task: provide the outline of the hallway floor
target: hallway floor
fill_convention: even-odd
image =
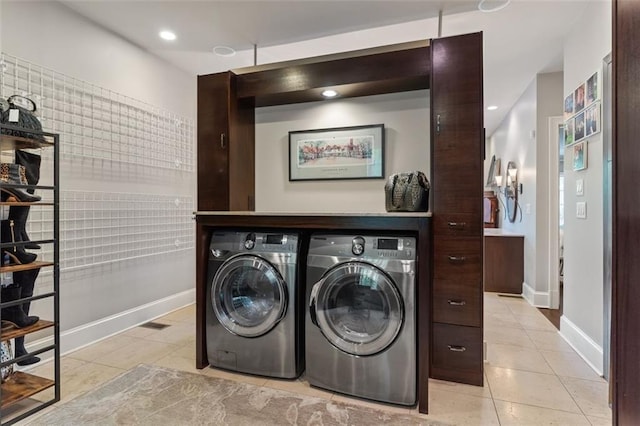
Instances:
[[[492,293],[485,293],[485,339],[488,345],[484,388],[434,380],[430,380],[430,413],[426,418],[457,425],[611,425],[611,411],[607,404],[608,386],[572,349],[559,335],[553,325],[535,308],[522,299],[497,296]],[[137,327],[124,332],[62,357],[62,403],[77,397],[141,363],[152,364],[180,370],[280,389],[297,393],[370,406],[386,410],[417,413],[417,408],[405,408],[373,403],[312,388],[302,378],[294,381],[276,380],[238,374],[207,368],[200,370],[195,369],[195,306],[191,305],[154,321],[170,326],[161,330]],[[30,372],[47,376],[51,369],[49,365],[40,365]],[[39,413],[20,424],[27,424],[37,418]]]

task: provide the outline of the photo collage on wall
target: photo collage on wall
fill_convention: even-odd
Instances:
[[[580,84],[575,90],[565,97],[564,102],[565,138],[565,145],[568,146],[587,138],[601,131],[601,105],[599,93],[600,87],[599,88],[598,72],[595,72],[587,81]]]

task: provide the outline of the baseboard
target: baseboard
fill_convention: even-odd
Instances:
[[[62,355],[75,351],[121,332],[165,315],[170,312],[195,302],[195,288],[124,311],[120,313],[65,331],[61,332],[60,338]],[[53,336],[52,336],[29,343],[26,348],[30,352],[52,345],[54,344]]]
[[[529,302],[532,305],[536,307],[547,308],[550,306],[550,301],[551,301],[549,292],[542,292],[536,291],[529,285],[525,282],[523,282],[523,298]]]
[[[567,342],[590,366],[598,375],[602,376],[603,366],[603,356],[604,358],[603,348],[594,341],[585,333],[565,316],[563,315],[560,319],[560,334]]]

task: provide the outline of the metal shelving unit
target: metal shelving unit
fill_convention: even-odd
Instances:
[[[25,132],[23,128],[0,124],[0,149],[3,153],[19,149],[28,149],[53,150],[52,160],[53,164],[53,185],[24,185],[8,184],[0,181],[0,188],[36,189],[43,199],[41,202],[30,203],[20,202],[0,202],[2,208],[13,206],[31,206],[32,208],[53,209],[53,225],[51,235],[37,241],[27,242],[10,242],[0,243],[2,249],[15,246],[22,247],[30,243],[40,244],[43,248],[38,255],[38,260],[28,264],[0,266],[0,272],[18,272],[36,269],[53,270],[53,291],[37,294],[30,297],[8,301],[0,300],[0,310],[27,302],[38,301],[50,301],[53,305],[53,319],[40,319],[36,324],[23,328],[8,328],[1,331],[0,340],[5,341],[29,335],[33,333],[46,333],[53,329],[53,344],[47,343],[22,356],[0,363],[1,368],[16,363],[30,357],[53,352],[53,377],[44,377],[24,371],[15,371],[1,384],[0,397],[0,424],[5,425],[13,424],[59,401],[60,397],[60,333],[59,278],[60,271],[59,242],[59,135],[54,133],[28,131],[34,138],[17,137],[4,134],[5,129]],[[53,389],[53,396],[46,390]]]

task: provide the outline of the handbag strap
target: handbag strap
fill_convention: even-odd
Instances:
[[[29,110],[32,112],[36,112],[36,105],[34,101],[24,96],[18,95],[11,95],[7,100],[7,102],[11,105],[20,107],[18,106],[20,105],[16,105],[14,101],[16,99],[20,99],[24,101],[26,101],[31,104],[32,108],[32,109]]]

